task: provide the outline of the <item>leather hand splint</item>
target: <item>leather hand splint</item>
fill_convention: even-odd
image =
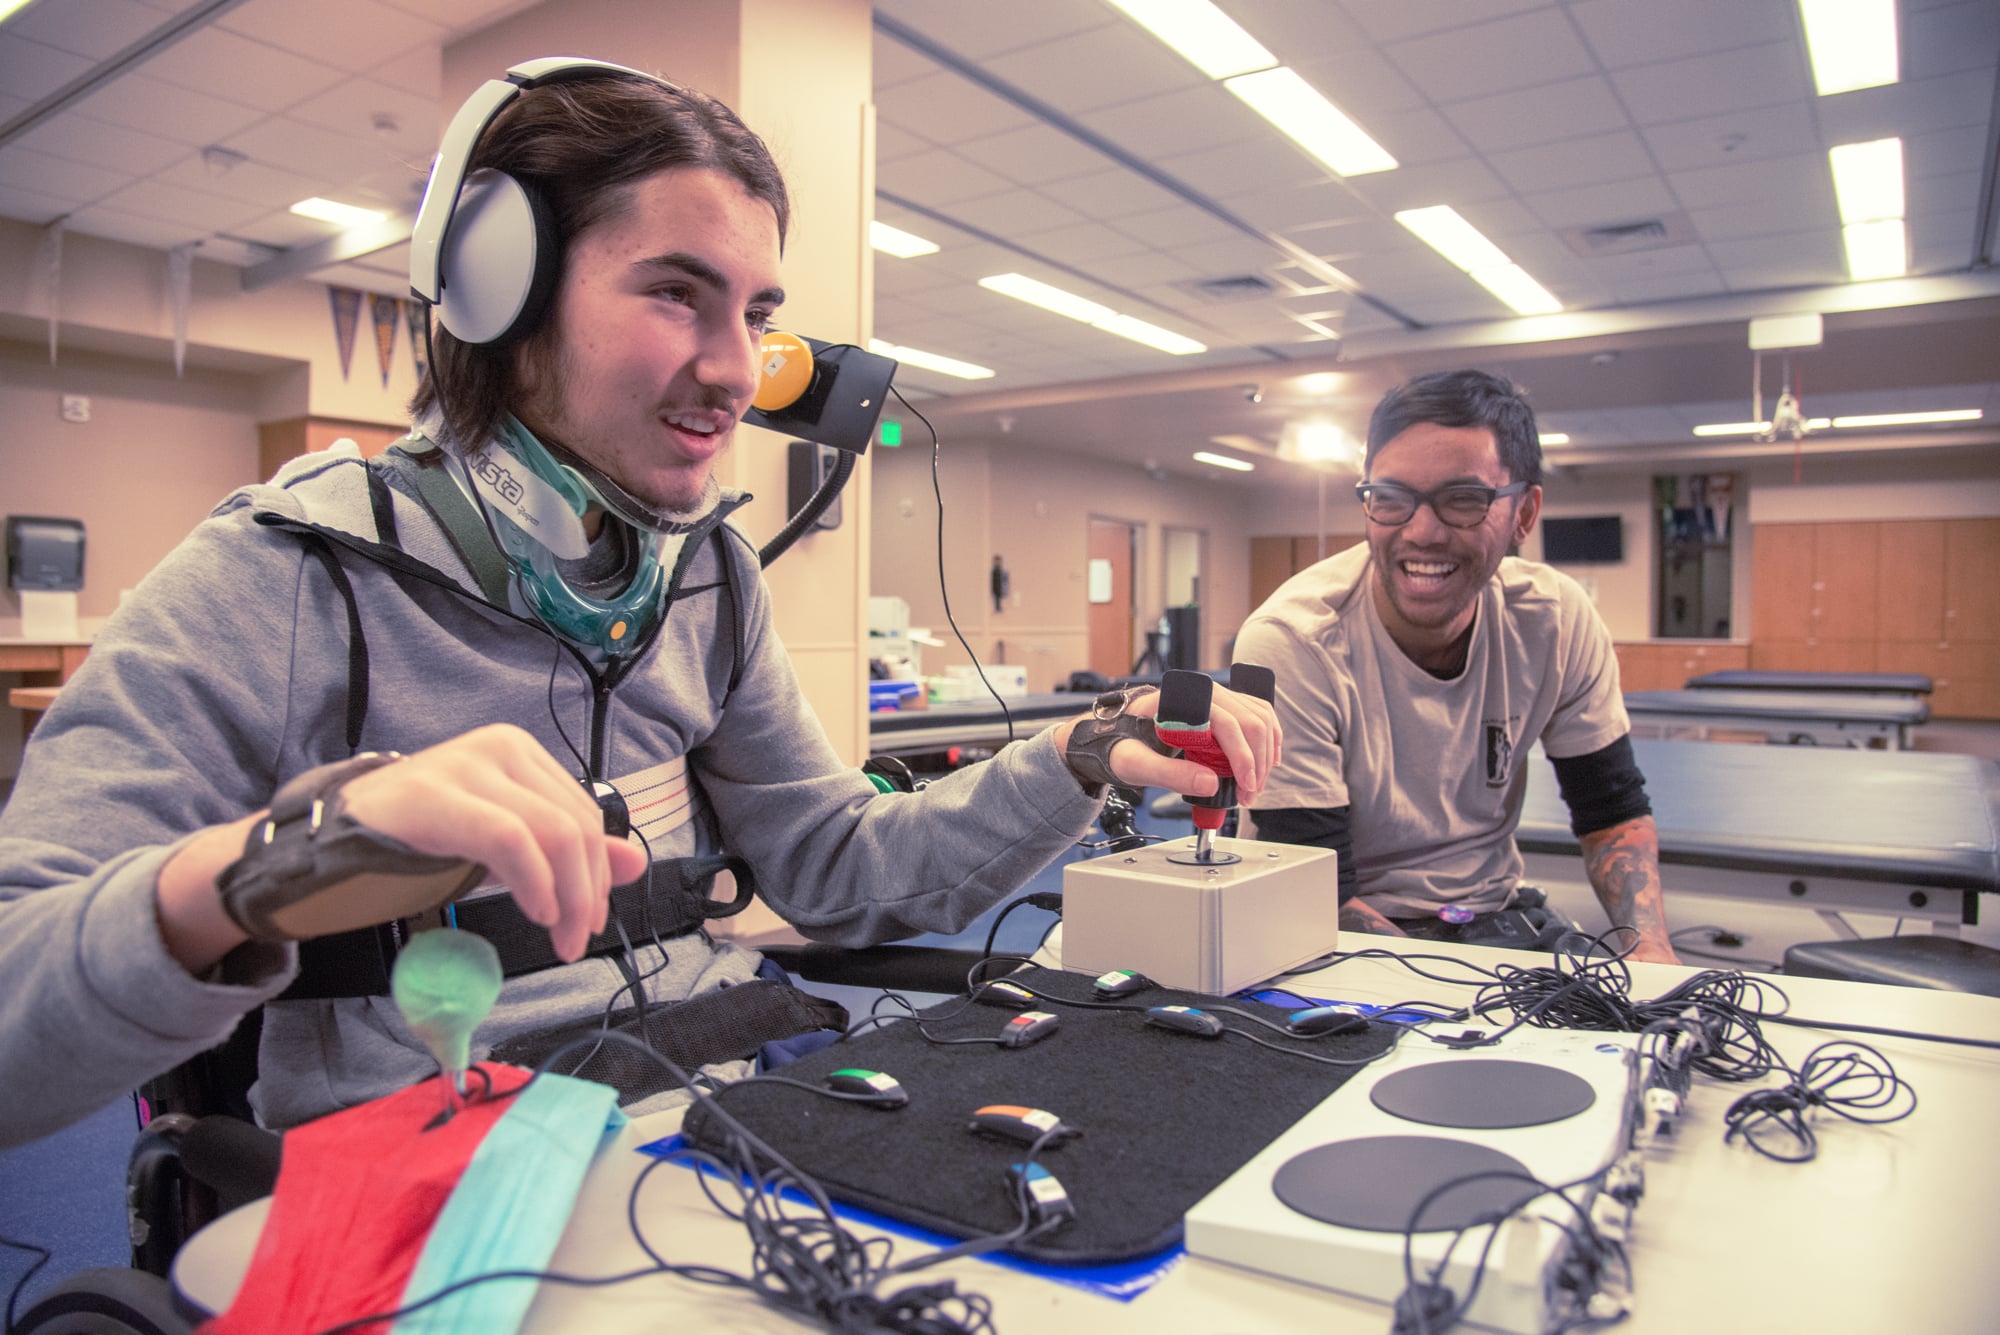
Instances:
[[[475,887],[486,873],[482,865],[461,859],[423,854],[392,837],[369,828],[346,814],[340,791],[344,783],[402,758],[398,753],[369,753],[303,772],[277,790],[267,818],[251,830],[242,856],[222,872],[217,883],[225,911],[253,940],[299,941],[431,912]]]
[[[1141,742],[1161,755],[1174,756],[1177,750],[1159,740],[1153,719],[1124,712],[1131,700],[1155,689],[1150,686],[1107,692],[1098,696],[1091,717],[1078,723],[1072,730],[1064,755],[1065,762],[1092,795],[1097,795],[1105,785],[1117,783],[1118,779],[1109,766],[1110,754],[1119,741],[1129,738]]]

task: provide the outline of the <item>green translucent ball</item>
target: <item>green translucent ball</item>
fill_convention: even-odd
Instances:
[[[439,1062],[442,1071],[461,1071],[469,1066],[470,1037],[495,1004],[504,979],[497,951],[484,937],[463,930],[443,929],[420,933],[398,954],[392,972],[392,995],[407,1024]]]

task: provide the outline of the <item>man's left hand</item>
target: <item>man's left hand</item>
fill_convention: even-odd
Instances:
[[[1251,806],[1281,758],[1282,734],[1273,706],[1260,699],[1217,685],[1212,694],[1209,722],[1214,739],[1224,752],[1237,786],[1239,805]],[[1160,755],[1135,739],[1120,740],[1110,753],[1109,765],[1119,783],[1135,787],[1158,787],[1191,796],[1207,796],[1216,793],[1220,782],[1214,771],[1194,761]],[[1124,712],[1141,717],[1156,717],[1160,697],[1158,691],[1148,690],[1129,696]],[[1059,751],[1066,750],[1070,734],[1081,718],[1056,725],[1054,740]]]

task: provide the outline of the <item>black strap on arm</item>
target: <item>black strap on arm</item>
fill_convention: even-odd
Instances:
[[[346,700],[345,740],[349,756],[357,753],[368,709],[369,671],[367,651],[357,598],[351,584],[329,542],[316,534],[307,534],[306,548],[318,559],[345,603],[349,634],[349,667]]]
[[[1336,808],[1287,808],[1253,809],[1253,813],[1259,838],[1275,842],[1329,848],[1337,853],[1338,890],[1340,902],[1345,905],[1357,892],[1358,876],[1353,857],[1350,806]]]
[[[1596,752],[1576,757],[1551,757],[1562,798],[1571,811],[1571,832],[1580,837],[1653,813],[1628,733]]]

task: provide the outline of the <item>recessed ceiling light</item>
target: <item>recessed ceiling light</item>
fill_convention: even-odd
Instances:
[[[1205,344],[1113,310],[1097,302],[1018,273],[1008,273],[980,278],[979,286],[1105,331],[1175,355],[1186,355],[1208,350]]]
[[[871,339],[869,345],[870,351],[907,365],[969,380],[991,378],[997,373],[989,368],[940,354],[895,344],[879,339]]]
[[[870,243],[873,249],[901,258],[910,258],[939,252],[940,248],[937,244],[914,234],[879,221],[870,221]]]
[[[1980,409],[1966,409],[1851,416],[1839,416],[1832,419],[1832,426],[1837,429],[1926,424],[1979,420],[1984,415]]]
[[[1255,465],[1249,461],[1205,451],[1197,451],[1191,456],[1194,460],[1208,465],[1228,470],[1244,472],[1254,471]]]
[[[1278,63],[1272,53],[1209,0],[1108,0],[1113,5],[1207,75],[1215,80],[1266,68]]]
[[[1828,150],[1841,222],[1851,224],[1905,216],[1905,199],[1902,139],[1892,137],[1872,141],[1839,145]]]
[[[1846,225],[1843,229],[1843,237],[1850,275],[1857,282],[1904,276],[1908,272],[1906,226],[1900,217]]]
[[[387,216],[386,212],[348,205],[317,197],[312,197],[291,205],[289,212],[351,229],[381,223]]]
[[[1440,205],[1397,212],[1394,219],[1520,315],[1550,314],[1563,310],[1560,302],[1450,206]]]
[[[1291,68],[1280,67],[1224,80],[1227,89],[1337,174],[1348,177],[1394,169],[1399,162],[1334,104]]]
[[[1800,0],[1808,53],[1818,93],[1822,96],[1898,82],[1898,30],[1895,0]]]

